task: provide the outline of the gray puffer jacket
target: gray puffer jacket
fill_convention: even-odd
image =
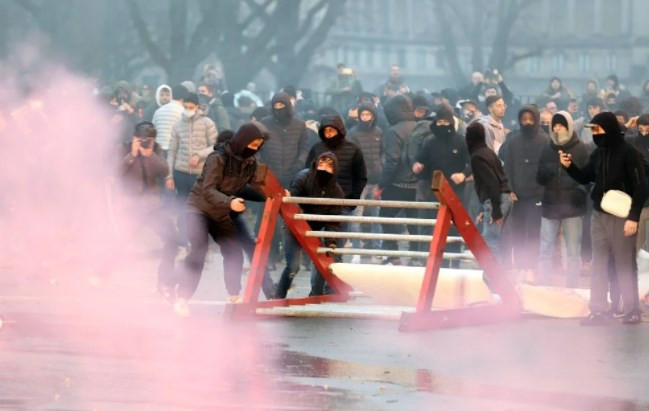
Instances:
[[[368,111],[372,114],[373,118],[369,124],[365,124],[361,122],[358,123],[348,132],[347,139],[361,148],[367,169],[368,184],[377,184],[381,176],[383,165],[383,131],[376,125],[377,119],[377,113],[373,104],[364,104],[359,107],[358,112]]]
[[[168,178],[172,178],[173,170],[177,170],[183,172],[196,175],[201,173],[207,157],[212,151],[218,135],[216,127],[213,121],[204,115],[197,112],[193,118],[189,119],[183,114],[182,119],[175,124],[172,129],[171,138],[167,160],[169,168],[169,174]],[[189,161],[196,153],[200,158],[199,164],[195,166],[190,166]]]

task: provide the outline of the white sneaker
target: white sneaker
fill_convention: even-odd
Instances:
[[[361,256],[359,255],[354,255],[351,260],[351,264],[360,264],[361,262]]]
[[[176,315],[180,317],[188,317],[190,316],[190,312],[187,300],[180,298],[178,298],[174,304],[173,308]]]

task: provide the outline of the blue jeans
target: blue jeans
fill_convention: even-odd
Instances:
[[[496,258],[499,262],[503,262],[503,258],[500,245],[503,228],[511,211],[513,203],[509,193],[503,193],[501,196],[501,203],[500,207],[503,218],[503,224],[499,225],[494,222],[490,223],[493,209],[490,198],[482,204],[483,213],[482,234],[485,241]]]
[[[553,269],[553,263],[556,247],[556,240],[561,229],[563,234],[565,249],[564,253],[565,257],[567,272],[567,286],[571,288],[579,287],[579,275],[581,267],[581,249],[583,217],[580,216],[558,220],[559,219],[552,219],[542,218],[541,225],[541,229],[539,269],[539,278],[541,285],[551,286],[551,281]]]

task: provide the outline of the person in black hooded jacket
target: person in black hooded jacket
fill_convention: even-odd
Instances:
[[[331,152],[324,152],[314,159],[311,165],[297,174],[290,187],[289,191],[291,196],[300,197],[331,198],[341,199],[345,197],[344,192],[337,182],[338,162],[336,156]],[[276,298],[285,298],[294,278],[300,269],[301,251],[299,243],[285,227],[285,249],[286,265],[278,284]],[[301,206],[304,213],[310,214],[333,215],[342,215],[342,207],[327,205],[311,205],[305,204]],[[325,280],[312,265],[311,280],[312,288],[309,295],[313,296],[325,294]],[[340,222],[321,222],[311,221],[307,223],[313,231],[340,231]],[[335,239],[325,239],[325,246],[330,247],[335,247],[337,243]]]
[[[635,245],[639,218],[648,193],[643,161],[641,153],[634,147],[625,141],[616,116],[610,112],[596,114],[589,125],[593,134],[593,141],[597,147],[590,157],[586,165],[580,168],[573,162],[570,153],[559,152],[561,163],[571,177],[583,184],[595,183],[591,196],[594,206],[591,228],[593,259],[590,289],[590,315],[582,320],[582,325],[599,325],[606,324],[610,318],[609,305],[607,296],[609,287],[608,267],[610,259],[614,260],[616,273],[623,304],[623,324],[636,324],[641,323]],[[605,193],[611,190],[619,190],[631,197],[631,205],[627,218],[620,218],[604,211],[601,204]]]
[[[337,179],[338,183],[345,194],[345,198],[352,199],[359,199],[367,182],[367,172],[364,158],[362,150],[355,144],[346,139],[346,130],[341,116],[326,116],[321,119],[318,133],[321,141],[315,144],[310,150],[307,156],[305,167],[309,167],[317,157],[326,152],[332,152],[336,157],[338,162]]]
[[[175,311],[183,317],[189,314],[187,300],[191,298],[197,288],[203,269],[208,246],[208,233],[219,245],[223,256],[224,278],[230,302],[238,302],[241,286],[241,277],[243,262],[243,256],[241,240],[235,221],[246,208],[242,194],[254,177],[257,165],[254,155],[265,142],[264,127],[260,124],[248,123],[241,126],[231,141],[223,143],[223,148],[215,151],[208,156],[205,165],[188,198],[186,214],[187,229],[191,248],[182,266],[179,287],[177,293],[178,297],[174,306]],[[268,299],[274,295],[274,287],[269,276],[265,276],[262,288]]]
[[[574,130],[573,119],[566,111],[560,111],[553,116],[551,122],[551,140],[544,147],[540,157],[536,178],[537,183],[543,187],[540,249],[538,277],[540,285],[551,285],[557,237],[561,231],[564,240],[567,265],[566,270],[568,287],[578,287],[581,263],[580,252],[582,244],[584,216],[587,210],[587,198],[588,188],[571,178],[561,166],[557,154],[559,150],[571,154],[573,160],[578,167],[583,167],[588,159],[588,147],[582,143]]]
[[[515,267],[521,270],[536,271],[539,247],[541,214],[541,199],[543,192],[543,187],[537,183],[536,178],[538,162],[542,151],[548,141],[548,137],[541,131],[539,111],[533,106],[527,106],[519,111],[518,116],[520,130],[509,136],[499,153],[504,159],[504,170],[513,191],[516,203],[513,208],[510,223],[511,236]]]
[[[385,114],[391,127],[384,134],[384,144],[385,162],[381,178],[373,198],[387,200],[416,201],[417,178],[412,171],[412,164],[408,157],[408,145],[409,139],[416,125],[414,118],[414,109],[411,101],[407,96],[397,95],[388,99],[384,107]],[[395,217],[403,211],[408,218],[417,218],[417,209],[403,209],[382,207],[379,212],[380,217]],[[393,224],[384,224],[382,228],[385,233],[396,234],[400,227]],[[384,250],[397,250],[397,241],[384,241]],[[399,265],[402,261],[397,257],[386,259],[385,263]],[[408,226],[409,233],[418,234],[418,226]],[[410,243],[410,249],[415,252],[417,248],[416,243]]]
[[[500,240],[503,226],[512,208],[511,189],[499,158],[487,145],[485,127],[479,122],[473,122],[467,127],[466,138],[468,150],[471,156],[471,166],[473,173],[475,189],[482,206],[482,211],[476,221],[483,224],[482,235],[494,255],[500,262],[504,259],[501,253]]]

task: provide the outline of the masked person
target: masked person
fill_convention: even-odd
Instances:
[[[649,164],[649,114],[643,114],[637,118],[635,129],[629,129],[626,135],[627,141],[637,149],[642,154],[645,168],[645,172]],[[636,246],[638,250],[641,249],[649,250],[649,242],[647,236],[649,234],[649,230],[647,230],[647,223],[649,223],[649,198],[645,203],[641,213],[638,229],[637,242]]]
[[[174,268],[175,259],[178,249],[177,231],[170,216],[166,213],[159,194],[161,183],[167,175],[168,167],[159,144],[155,142],[156,130],[151,122],[141,122],[135,126],[134,134],[131,143],[124,146],[123,158],[121,164],[121,175],[127,199],[132,200],[127,202],[129,208],[128,215],[135,215],[142,225],[151,229],[161,240],[163,244],[163,250],[160,264],[158,268],[157,290],[165,300],[171,300],[172,290],[176,283]]]
[[[543,192],[543,187],[537,183],[536,178],[539,158],[543,149],[548,141],[548,137],[541,130],[539,113],[535,106],[527,106],[519,111],[518,116],[520,130],[512,134],[501,148],[500,155],[504,160],[504,170],[513,191],[516,204],[512,211],[510,228],[515,268],[522,270],[528,273],[536,271],[539,246],[541,217],[542,212],[541,199]]]
[[[503,261],[503,256],[501,252],[501,236],[503,227],[511,211],[512,206],[511,189],[499,158],[487,144],[485,127],[480,122],[473,122],[467,127],[466,140],[468,150],[471,156],[471,166],[473,173],[475,190],[482,206],[482,211],[476,221],[482,224],[482,236],[494,255],[499,261]]]
[[[592,131],[594,143],[597,147],[583,167],[579,167],[573,162],[571,154],[559,151],[561,163],[571,177],[582,184],[595,183],[591,195],[594,206],[591,228],[593,255],[593,270],[591,274],[590,295],[590,315],[581,321],[581,325],[606,325],[611,316],[607,295],[609,287],[608,267],[610,259],[614,260],[615,270],[622,298],[623,324],[637,324],[641,322],[636,259],[636,238],[641,211],[646,200],[648,192],[642,157],[638,150],[624,140],[617,118],[610,112],[603,112],[596,115],[588,126]],[[625,214],[624,210],[617,211],[607,206],[608,212],[604,210],[602,203],[605,194],[611,190],[618,190],[630,197],[631,205],[626,218],[608,213]],[[624,194],[617,197],[622,199]]]
[[[241,280],[243,261],[242,245],[235,221],[247,209],[243,194],[253,179],[257,168],[255,154],[265,142],[264,127],[258,123],[247,123],[240,128],[230,142],[224,142],[222,150],[215,151],[208,156],[203,170],[189,196],[186,209],[186,217],[188,237],[191,245],[190,251],[182,265],[176,302],[174,308],[177,314],[183,316],[189,315],[188,301],[193,295],[199,283],[203,269],[208,246],[208,235],[220,246],[223,259],[224,278],[229,302],[240,302]],[[265,275],[264,282],[268,284],[263,286],[264,292],[273,293],[272,281]],[[271,299],[272,294],[266,294]]]
[[[289,195],[299,197],[336,198],[344,199],[344,192],[338,184],[336,177],[338,169],[336,156],[330,152],[325,152],[318,156],[312,163],[310,167],[303,170],[299,173],[291,184]],[[294,278],[299,271],[302,252],[299,243],[285,227],[285,251],[286,265],[278,284],[276,298],[285,298]],[[305,214],[338,215],[342,214],[342,207],[329,205],[304,205],[300,206]],[[312,281],[311,296],[322,295],[326,292],[324,278],[312,267]],[[340,231],[340,222],[318,222],[312,221],[308,223],[312,231]],[[333,239],[325,239],[326,247],[335,247],[337,242]]]
[[[561,111],[552,117],[551,123],[552,131],[550,135],[551,140],[545,144],[541,153],[536,174],[536,182],[543,187],[543,191],[541,203],[542,215],[540,227],[540,254],[537,280],[539,284],[548,286],[552,285],[552,275],[555,265],[556,241],[561,232],[565,246],[566,261],[567,287],[575,288],[579,286],[579,277],[581,266],[581,252],[584,217],[586,215],[588,187],[579,183],[569,176],[560,164],[557,154],[560,150],[571,155],[573,162],[579,167],[583,167],[588,161],[589,151],[585,144],[581,142],[575,131],[572,118],[567,112]]]

